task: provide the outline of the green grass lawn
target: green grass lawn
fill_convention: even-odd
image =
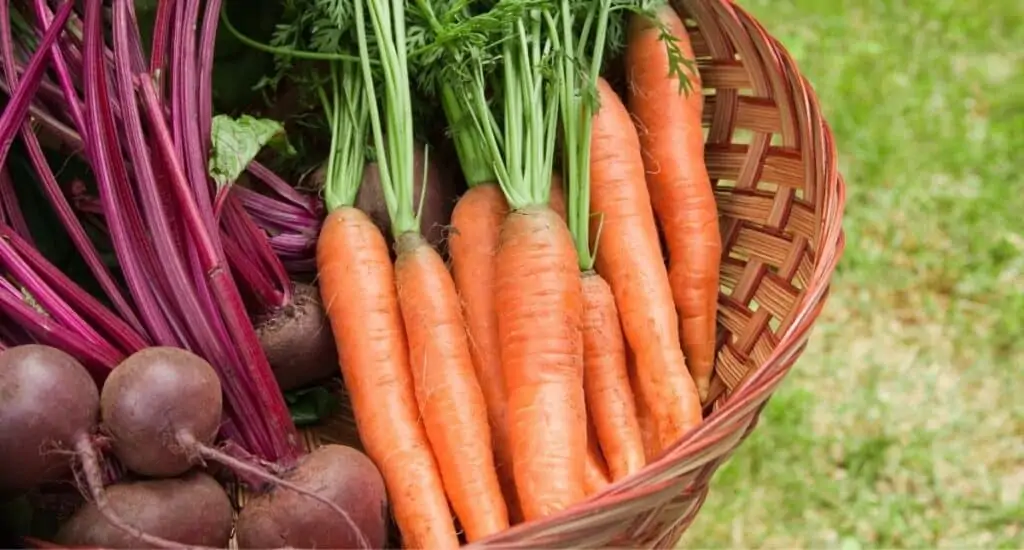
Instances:
[[[1017,0],[972,3],[948,0],[738,0],[787,46],[817,90],[838,142],[849,198],[846,214],[847,249],[835,279],[833,294],[808,349],[768,406],[758,429],[711,482],[711,496],[681,544],[693,548],[1024,547],[1024,176],[1024,11]]]

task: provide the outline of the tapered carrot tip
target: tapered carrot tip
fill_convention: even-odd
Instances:
[[[706,402],[708,396],[709,390],[709,382],[702,380],[696,382],[699,397],[702,404]]]

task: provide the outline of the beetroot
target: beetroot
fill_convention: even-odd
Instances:
[[[422,209],[421,227],[422,233],[432,245],[440,249],[444,247],[446,233],[458,193],[457,181],[438,159],[437,151],[431,147],[429,152],[428,165],[426,173],[427,190]],[[359,187],[355,206],[366,213],[380,228],[386,239],[391,243],[390,219],[383,193],[383,189],[379,182],[379,173],[376,163],[367,163],[364,171],[363,182]],[[425,148],[419,143],[415,149],[414,164],[416,201],[420,200],[423,184]]]
[[[189,470],[197,456],[192,448],[195,444],[211,444],[220,426],[222,409],[221,387],[215,371],[204,359],[186,350],[169,347],[151,347],[132,354],[113,370],[103,387],[100,410],[105,432],[111,436],[114,452],[126,467],[139,474],[156,477],[174,477]]]
[[[32,344],[10,348],[0,353],[0,465],[0,492],[21,492],[47,481],[55,480],[68,472],[70,463],[68,452],[81,445],[89,445],[89,436],[96,423],[99,410],[99,395],[95,383],[82,365],[70,355],[51,347]]]
[[[256,328],[258,337],[280,387],[284,391],[300,388],[339,374],[338,357],[332,331],[317,289],[309,285],[296,283],[292,302],[258,320]]]
[[[300,516],[329,513],[335,514],[329,521],[351,524],[347,512],[327,496],[316,494],[325,485],[336,484],[333,477],[316,477],[316,482],[304,487],[277,476],[211,446],[218,430],[221,414],[221,387],[213,367],[197,355],[184,349],[167,347],[151,347],[129,356],[110,374],[100,396],[100,411],[104,431],[111,437],[113,451],[126,467],[139,474],[155,477],[173,477],[184,473],[194,465],[209,460],[220,463],[234,472],[294,493],[294,513]]]
[[[223,488],[210,476],[204,473],[193,471],[179,478],[124,482],[106,487],[106,492],[112,510],[124,520],[144,532],[182,544],[225,548],[228,544],[232,529],[233,511],[231,503]],[[55,541],[64,545],[109,548],[140,548],[148,545],[144,540],[109,523],[93,501],[79,509],[61,528]]]
[[[283,476],[291,483],[314,492],[345,510],[349,521],[338,521],[332,509],[326,506],[304,504],[302,495],[273,488],[249,500],[239,514],[236,529],[239,548],[351,548],[358,547],[383,548],[386,542],[387,526],[387,504],[385,488],[381,474],[367,456],[350,447],[339,445],[327,445],[317,449],[301,459],[299,465]]]
[[[82,364],[68,354],[54,348],[32,344],[7,349],[0,353],[0,458],[4,466],[0,473],[0,492],[21,491],[41,483],[55,479],[66,473],[74,456],[80,461],[83,488],[92,499],[96,510],[113,526],[152,547],[173,548],[176,544],[163,538],[151,535],[125,522],[112,508],[104,487],[99,457],[91,441],[100,407],[95,384]]]

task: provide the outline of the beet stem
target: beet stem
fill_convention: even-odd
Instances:
[[[271,431],[275,454],[280,458],[292,459],[300,453],[297,432],[247,314],[237,287],[218,255],[211,235],[206,231],[199,208],[190,191],[187,178],[173,148],[169,130],[159,111],[159,101],[151,79],[144,77],[139,82],[143,102],[154,133],[154,139],[161,149],[168,168],[170,184],[181,206],[183,218],[195,240],[195,251],[205,272],[206,280],[211,286],[228,328],[229,333],[239,348],[243,366],[248,367],[251,380],[255,383],[257,396],[262,402],[263,416],[275,427]]]
[[[0,118],[0,166],[6,165],[7,156],[13,143],[18,129],[23,122],[36,91],[42,81],[49,56],[48,51],[63,31],[63,27],[74,5],[73,1],[69,0],[58,11],[53,22],[47,29],[37,51],[33,55],[24,75],[21,83],[14,92]]]
[[[0,240],[0,262],[8,271],[11,277],[30,293],[46,312],[57,324],[74,333],[97,348],[97,354],[115,358],[115,362],[110,364],[111,368],[123,357],[110,343],[103,338],[48,285],[20,256],[11,246],[10,239],[17,235],[1,235]]]
[[[99,458],[87,434],[80,434],[75,440],[75,449],[81,464],[81,468],[85,478],[85,485],[98,510],[111,525],[151,547],[176,550],[186,548],[204,549],[209,547],[186,545],[149,534],[129,524],[118,515],[112,508],[107,498],[104,487]]]
[[[145,234],[140,226],[140,213],[131,198],[128,187],[126,170],[119,150],[111,151],[117,142],[112,125],[111,103],[106,88],[107,82],[105,66],[102,56],[103,43],[100,0],[87,0],[86,5],[83,67],[86,107],[86,141],[89,145],[90,160],[96,179],[110,236],[131,294],[134,298],[154,343],[172,345],[178,341],[176,336],[180,331],[172,328],[170,319],[162,314],[167,309],[154,292],[155,270],[149,270],[153,263]]]
[[[147,341],[121,319],[108,310],[91,295],[83,290],[62,272],[54,266],[31,245],[6,230],[0,230],[6,237],[28,265],[45,281],[64,293],[64,299],[98,327],[104,330],[121,348],[125,354],[131,354],[149,345]]]
[[[58,81],[64,93],[72,121],[80,133],[85,128],[84,116],[82,112],[80,99],[74,86],[74,80],[60,45],[56,43],[51,49],[51,59],[54,65],[54,69],[57,74]],[[53,14],[44,0],[35,0],[34,4],[37,20],[46,27],[52,24]]]
[[[38,141],[29,123],[24,123],[21,133],[30,160],[55,211],[76,247],[103,290],[122,317],[135,331],[142,332],[142,326],[134,311],[125,299],[119,287],[72,209],[59,185]],[[8,6],[5,1],[0,7],[0,56],[8,87],[17,88],[12,49],[10,20]],[[63,83],[66,71],[58,44],[51,47],[51,56]],[[82,128],[82,114],[78,109],[78,97],[74,95],[68,100],[74,121]],[[36,0],[37,15],[45,24],[53,18],[47,13],[43,0]],[[75,94],[71,84],[67,83],[64,94]]]
[[[229,235],[225,235],[222,244],[229,263],[240,285],[244,283],[246,287],[254,296],[261,314],[278,309],[286,304],[285,293],[275,286],[263,272],[257,260],[244,244],[246,243],[245,239],[236,239]],[[289,291],[288,298],[292,295]]]
[[[128,42],[127,5],[125,1],[116,1],[114,7],[114,33],[118,83],[126,116],[125,123],[130,151],[135,161],[135,175],[154,244],[165,266],[165,276],[172,288],[170,295],[175,301],[180,318],[188,319],[191,339],[211,362],[218,365],[227,365],[237,361],[226,347],[227,339],[221,336],[225,331],[213,309],[203,306],[182,252],[191,253],[192,249],[182,251],[175,245],[169,220],[171,219],[160,195],[152,168],[154,164],[145,145],[142,123],[137,105],[127,57]],[[224,376],[225,392],[245,418],[258,418],[258,409],[251,399],[246,399],[246,384],[235,376]],[[267,438],[261,434],[249,432],[247,442],[266,453]],[[161,151],[154,152],[159,156]]]
[[[198,118],[201,143],[201,151],[209,151],[211,147],[212,103],[212,78],[216,35],[219,21],[219,14],[221,6],[221,0],[207,0],[203,17],[199,46],[198,75]]]
[[[272,171],[256,161],[252,161],[248,167],[248,171],[285,199],[308,212],[315,218],[318,214],[314,205],[314,201],[304,196]]]
[[[67,147],[75,152],[84,151],[85,147],[84,142],[79,132],[58,119],[56,116],[47,111],[40,105],[34,103],[29,106],[29,114],[34,120],[38,122],[42,130],[48,131],[50,137],[54,138]],[[2,81],[0,81],[0,90],[6,94],[10,95],[10,88]]]
[[[161,0],[158,4],[151,42],[151,56],[149,68],[150,72],[157,80],[157,88],[162,90],[162,84],[165,80],[167,56],[167,47],[176,0]]]
[[[224,216],[228,226],[237,231],[226,230],[225,240],[235,238],[243,248],[248,243],[252,245],[250,249],[256,256],[254,265],[257,269],[248,275],[247,280],[260,286],[253,289],[266,310],[272,310],[283,306],[291,301],[292,285],[286,270],[271,248],[266,235],[255,226],[244,209],[229,207]],[[199,44],[197,105],[198,123],[196,130],[201,149],[189,150],[193,163],[205,167],[207,163],[203,151],[209,151],[211,145],[212,99],[212,78],[215,41],[221,3],[220,0],[208,0],[205,7]],[[230,195],[226,198],[229,203],[236,199]],[[208,184],[209,179],[205,177],[200,180]],[[193,168],[194,176],[198,176],[198,171]]]
[[[33,100],[38,100],[44,102],[48,101],[59,104],[63,97],[63,93],[59,86],[50,81],[44,70],[44,74],[38,85],[37,89],[35,90]],[[26,49],[26,46],[22,44],[16,44],[14,54],[21,54],[17,57],[30,59],[33,54],[39,51],[38,49]],[[24,77],[28,67],[21,61],[15,60],[13,67],[16,73],[20,77]]]
[[[239,186],[232,186],[230,193],[238,196],[254,218],[260,220],[274,229],[286,231],[318,233],[320,221],[298,207],[280,202],[255,191]]]
[[[311,491],[302,488],[288,481],[206,445],[199,441],[190,433],[186,431],[180,431],[177,435],[178,442],[186,452],[193,452],[204,458],[221,464],[233,470],[263,481],[269,484],[278,486],[314,500],[330,508],[340,516],[359,537],[361,548],[370,548],[369,544],[363,532],[346,511],[335,503]]]
[[[179,15],[176,28],[178,34],[172,48],[173,56],[176,60],[172,74],[172,78],[176,92],[173,112],[175,116],[174,135],[184,172],[188,176],[185,181],[190,184],[200,218],[210,235],[210,239],[216,240],[217,226],[213,210],[207,166],[203,159],[203,153],[198,120],[199,114],[197,93],[198,85],[196,78],[196,38],[193,33],[198,24],[199,0],[185,0]]]
[[[283,265],[272,249],[265,233],[259,229],[241,205],[237,197],[231,193],[226,199],[223,219],[226,241],[234,239],[236,245],[248,253],[250,267],[237,266],[246,271],[251,281],[258,285],[258,292],[264,309],[271,310],[284,306],[292,301],[292,283]]]
[[[14,231],[27,241],[34,242],[26,221],[18,203],[18,199],[14,189],[13,184],[6,166],[0,167],[0,201],[4,216],[4,221],[10,225]]]
[[[84,364],[93,368],[93,374],[102,379],[111,364],[116,364],[118,356],[106,354],[96,346],[81,336],[54,322],[53,319],[37,310],[26,303],[15,287],[13,291],[0,292],[0,310],[42,343],[64,350],[81,359]],[[14,286],[8,281],[2,278],[5,288]]]

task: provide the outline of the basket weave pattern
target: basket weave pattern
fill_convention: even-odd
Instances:
[[[805,347],[811,326],[823,307],[832,273],[845,244],[841,224],[845,195],[831,132],[823,119],[815,95],[784,48],[749,15],[730,0],[679,0],[672,3],[688,24],[705,93],[704,122],[706,129],[705,159],[718,202],[723,243],[717,360],[705,422],[639,473],[610,486],[579,505],[547,519],[518,526],[472,546],[529,547],[672,547],[695,517],[704,501],[712,475],[752,430],[765,403]],[[359,444],[347,404],[345,410],[313,433],[305,433],[307,447],[328,443]]]

